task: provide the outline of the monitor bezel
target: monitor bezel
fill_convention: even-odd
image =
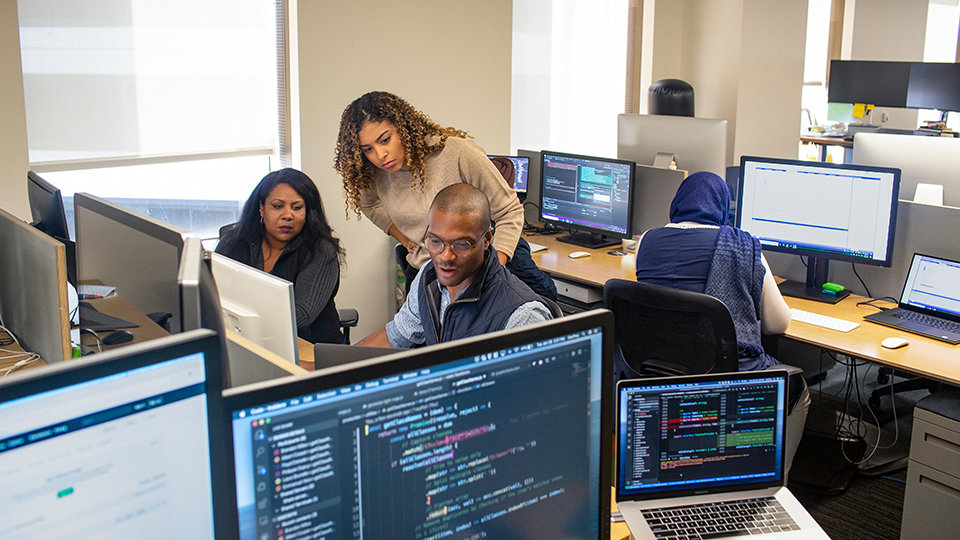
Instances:
[[[891,191],[890,212],[885,258],[883,260],[853,256],[833,251],[825,251],[796,247],[776,246],[761,244],[762,249],[766,251],[793,254],[827,260],[832,260],[886,267],[890,267],[893,261],[894,245],[899,202],[900,170],[895,168],[833,163],[751,156],[742,156],[740,166],[737,199],[738,203],[742,201],[744,192],[744,173],[747,162],[780,164],[809,167],[816,167],[837,170],[860,171],[893,174],[894,184]],[[735,223],[738,229],[742,229],[743,207],[738,204]],[[752,235],[752,231],[745,231]]]
[[[600,157],[543,150],[540,154],[540,186],[538,202],[538,218],[540,222],[550,224],[557,228],[590,233],[596,235],[600,235],[614,239],[630,238],[633,233],[633,216],[634,196],[636,185],[636,165],[634,161],[624,159]],[[543,209],[545,162],[551,156],[584,160],[597,161],[603,163],[624,165],[628,167],[629,173],[629,181],[626,214],[626,231],[622,233],[597,227],[564,222],[553,218],[545,217]]]
[[[55,389],[74,385],[156,364],[198,352],[203,352],[206,383],[204,392],[207,404],[208,456],[211,472],[211,491],[215,538],[222,539],[236,538],[238,533],[234,503],[235,482],[231,465],[222,458],[221,450],[228,442],[229,432],[223,422],[224,414],[222,394],[223,382],[221,340],[215,332],[203,328],[131,345],[118,349],[48,366],[43,368],[15,374],[0,381],[0,401],[7,402]]]
[[[602,328],[601,374],[612,374],[613,336],[613,313],[604,309],[598,309],[516,329],[506,330],[396,353],[321,370],[302,376],[262,382],[224,390],[224,420],[229,426],[229,459],[232,469],[235,450],[233,444],[233,412],[308,394],[328,390],[448,362],[453,358],[460,359],[598,327]],[[609,539],[609,517],[611,494],[613,437],[612,414],[613,384],[612,377],[603,376],[601,382],[599,490],[599,525],[598,538]],[[237,513],[235,498],[233,512]]]

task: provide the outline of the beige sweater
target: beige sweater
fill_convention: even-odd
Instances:
[[[471,140],[451,137],[447,139],[443,149],[425,157],[425,173],[427,180],[422,192],[417,178],[416,187],[411,188],[412,174],[407,166],[394,173],[377,169],[375,189],[361,191],[361,212],[386,233],[392,223],[408,238],[420,244],[419,248],[407,257],[408,263],[419,268],[429,260],[429,254],[422,244],[427,229],[429,208],[436,194],[446,186],[459,182],[467,183],[483,191],[490,201],[492,218],[496,225],[493,241],[493,248],[512,257],[522,231],[523,210],[514,190],[510,188],[482,148]]]

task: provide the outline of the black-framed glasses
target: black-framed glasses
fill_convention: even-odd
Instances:
[[[465,239],[460,239],[447,243],[434,236],[427,236],[424,241],[426,249],[433,255],[437,255],[443,252],[448,245],[456,256],[467,256],[471,251],[477,247],[478,243]]]

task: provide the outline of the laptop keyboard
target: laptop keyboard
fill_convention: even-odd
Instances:
[[[932,327],[957,333],[960,333],[960,323],[955,322],[911,311],[901,309],[896,312],[891,314],[895,318],[908,321],[920,323]]]
[[[644,510],[642,514],[657,538],[695,539],[706,538],[716,538],[799,530],[800,528],[774,497],[766,497],[714,503]]]

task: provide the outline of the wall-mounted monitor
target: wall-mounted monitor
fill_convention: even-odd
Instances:
[[[173,332],[181,331],[180,300],[177,279],[184,240],[189,232],[87,193],[76,193],[74,197],[74,208],[77,251],[77,271],[82,293],[83,284],[95,284],[115,288],[117,295],[145,315],[150,314],[170,314],[166,326]],[[85,326],[84,313],[81,308],[81,327]]]
[[[617,157],[647,166],[669,167],[671,159],[675,162],[676,168],[690,172],[710,171],[724,178],[727,161],[727,121],[720,119],[638,114],[619,114],[618,119],[618,144]]]
[[[474,337],[324,370],[313,374],[225,391],[224,396],[231,421],[240,539],[276,538],[282,531],[307,530],[332,538],[508,538],[521,540],[547,538],[609,538],[610,483],[612,448],[612,313],[596,310],[536,325]]]
[[[873,166],[897,168],[901,170],[901,178],[899,199],[914,201],[917,183],[938,184],[943,186],[943,204],[949,206],[960,207],[960,138],[890,134],[856,133],[851,161],[856,164]]]
[[[233,484],[229,463],[221,454],[229,443],[221,405],[221,362],[218,336],[203,330],[167,337],[86,358],[66,362],[0,381],[0,474],[4,479],[0,489],[4,518],[0,524],[0,538],[36,538],[98,537],[103,538],[237,538],[231,509]]]
[[[822,286],[827,280],[828,260],[835,260],[889,267],[892,261],[900,175],[899,169],[743,156],[741,160],[741,170],[736,223],[738,227],[758,238],[764,250],[808,256],[806,283],[786,282],[780,285],[781,292],[786,295],[833,303],[844,297],[824,292]]]
[[[573,230],[572,234],[561,236],[558,240],[589,248],[595,248],[618,244],[632,233],[632,209],[635,174],[635,164],[631,161],[542,151],[541,156],[541,166],[540,221]]]
[[[518,193],[527,193],[528,178],[529,174],[530,159],[525,156],[511,156],[489,155],[488,158],[505,158],[510,160],[514,167],[514,178],[513,189]]]
[[[294,290],[292,283],[216,253],[210,253],[212,271],[220,297],[224,323],[227,329],[295,364],[298,360],[298,348]]]

